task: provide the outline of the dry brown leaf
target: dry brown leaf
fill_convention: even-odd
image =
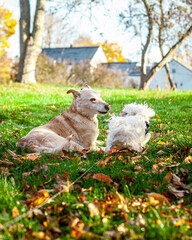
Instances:
[[[39,190],[35,196],[33,197],[35,198],[27,199],[26,202],[30,207],[31,208],[32,208],[41,204],[49,199],[50,197],[49,193],[45,190]]]
[[[173,176],[174,175],[170,172],[169,171],[163,179],[163,183],[170,183],[172,180]]]
[[[159,132],[154,134],[151,136],[152,141],[153,140],[156,140],[157,138],[160,134]]]
[[[10,170],[6,167],[0,167],[0,171],[5,177],[11,175],[13,175],[8,171]]]
[[[15,164],[13,162],[5,161],[0,160],[0,166],[11,166]]]
[[[70,228],[71,228],[80,232],[82,231],[85,225],[84,224],[77,216],[76,218],[72,219],[70,224]]]
[[[159,168],[158,164],[153,164],[152,169],[153,174],[154,173],[158,173],[159,172]]]
[[[90,217],[99,216],[100,214],[100,212],[98,206],[94,203],[90,203],[89,202],[88,207],[90,213]]]
[[[95,174],[91,177],[99,181],[110,183],[112,182],[112,179],[107,175],[101,173]]]
[[[145,171],[145,169],[138,165],[137,164],[134,168],[134,170],[141,171],[141,172]]]
[[[163,155],[167,153],[162,150],[160,150],[156,153],[159,155]]]
[[[170,183],[168,186],[168,188],[172,194],[174,194],[176,198],[183,198],[185,194],[186,190],[177,190],[174,184]]]

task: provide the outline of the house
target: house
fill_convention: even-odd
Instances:
[[[42,49],[42,53],[46,54],[49,58],[53,59],[56,61],[61,61],[59,62],[67,61],[70,66],[74,61],[74,63],[78,63],[82,62],[89,61],[91,67],[96,67],[98,63],[103,63],[107,62],[107,59],[103,51],[101,46],[92,46],[88,47],[80,47],[60,48],[44,48]]]
[[[109,62],[111,63],[107,63],[103,64],[105,65],[110,69],[114,71],[120,71],[127,74],[127,76],[123,84],[123,87],[126,88],[138,88],[140,83],[140,63],[136,62]],[[149,72],[150,68],[151,67],[147,67],[147,73]]]
[[[101,46],[91,46],[87,47],[81,47],[59,48],[43,48],[42,53],[46,54],[50,58],[57,62],[60,61],[60,62],[67,61],[69,65],[69,70],[73,62],[78,63],[87,61],[90,63],[91,69],[95,68],[98,64],[102,63],[105,66],[113,71],[119,71],[124,74],[123,81],[123,87],[128,88],[133,87],[138,88],[140,84],[140,63],[136,62],[108,62],[106,57],[103,51]],[[192,90],[192,68],[186,65],[180,61],[175,59],[169,62],[169,67],[174,81],[176,85],[178,90]],[[149,86],[150,89],[158,89],[156,88],[165,89],[169,89],[170,86],[165,69],[165,66],[159,71],[157,72],[155,76],[152,80]],[[147,73],[151,70],[152,64],[147,66]]]
[[[169,64],[170,72],[172,76],[174,82],[175,82],[177,89],[182,90],[192,90],[192,67],[188,66],[181,61],[175,59],[169,62]],[[157,87],[161,89],[170,89],[170,85],[167,76],[167,74],[164,66],[159,72],[157,72],[155,76],[152,80],[149,86],[151,90],[152,89],[156,89]]]
[[[180,61],[175,59],[171,61],[170,60],[169,65],[170,71],[173,79],[177,87],[177,89],[182,90],[192,90],[192,68],[188,66]],[[125,88],[130,87],[139,87],[140,83],[140,63],[136,62],[113,62],[111,63],[107,63],[103,64],[105,65],[110,69],[114,71],[117,71],[126,72],[128,76],[126,78],[124,85]],[[167,76],[166,71],[164,66],[161,70],[157,72],[155,76],[152,80],[149,86],[149,88],[154,90],[158,88],[163,89],[170,89],[170,85]],[[152,64],[147,66],[147,73],[149,72],[153,65]]]

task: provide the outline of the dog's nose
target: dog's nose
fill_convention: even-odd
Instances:
[[[105,108],[107,111],[110,109],[110,105],[108,104],[107,105],[106,103]]]

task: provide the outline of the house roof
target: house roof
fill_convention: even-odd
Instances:
[[[186,68],[188,70],[192,72],[192,67],[190,66],[181,59],[177,58],[179,59],[175,59],[171,60],[171,62],[175,62],[174,61]]]
[[[112,62],[104,64],[105,65],[110,69],[119,70],[123,72],[127,72],[129,76],[140,76],[140,66],[137,66],[137,62]],[[150,67],[147,67],[147,74],[150,70]]]
[[[123,72],[125,72],[125,71],[129,73],[134,69],[137,63],[138,62],[111,62],[103,64],[106,65],[109,69],[120,70]]]
[[[92,47],[79,47],[61,48],[44,48],[42,49],[42,53],[46,54],[49,57],[54,59],[55,60],[60,60],[62,63],[64,60],[70,62],[68,63],[76,62],[74,63],[79,63],[82,61],[86,61],[86,60],[90,61],[93,57],[99,48],[99,46],[96,46]]]

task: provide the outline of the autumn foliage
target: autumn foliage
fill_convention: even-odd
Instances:
[[[102,45],[103,50],[108,61],[109,62],[126,62],[126,60],[122,55],[122,51],[119,45],[117,44],[119,43],[110,43],[107,41],[105,41]]]
[[[0,6],[0,82],[4,82],[9,80],[10,79],[11,71],[11,61],[8,57],[6,53],[6,49],[9,48],[9,39],[14,33],[15,35],[15,27],[17,23],[15,19],[13,19],[12,14],[8,9],[4,8],[4,6]]]

